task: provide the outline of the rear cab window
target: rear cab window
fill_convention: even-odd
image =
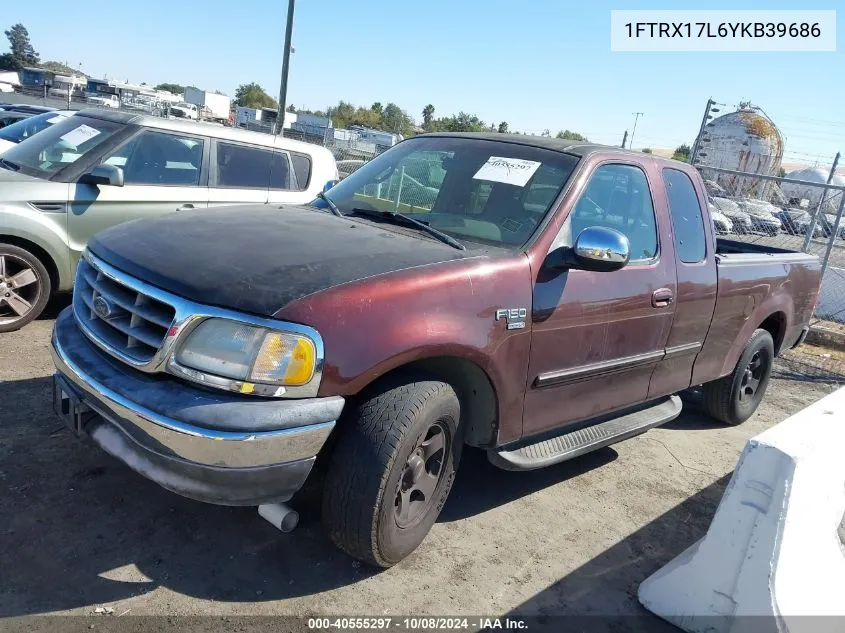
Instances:
[[[706,255],[706,244],[703,215],[699,199],[693,184],[689,176],[681,170],[670,168],[663,168],[663,178],[667,193],[672,224],[676,252],[679,260],[684,263],[697,263],[703,261]]]

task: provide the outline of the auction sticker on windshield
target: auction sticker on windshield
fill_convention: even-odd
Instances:
[[[491,156],[472,178],[474,179],[505,183],[521,187],[525,186],[540,166],[541,162],[520,159]]]
[[[101,133],[101,131],[84,124],[61,136],[61,139],[74,146],[78,146],[82,144]]]

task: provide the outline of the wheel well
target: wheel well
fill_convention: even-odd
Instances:
[[[786,315],[781,312],[776,312],[765,319],[759,326],[760,329],[764,329],[770,333],[774,342],[775,355],[779,355],[785,335],[786,327]]]
[[[464,443],[474,446],[487,446],[495,443],[498,430],[498,410],[496,393],[491,381],[483,369],[471,361],[458,357],[448,357],[427,358],[396,367],[369,384],[358,394],[347,399],[353,401],[359,398],[364,398],[381,383],[397,374],[416,371],[427,373],[439,378],[454,388],[461,404],[462,418],[461,423],[464,427]]]
[[[57,266],[52,257],[42,248],[36,244],[26,239],[15,236],[3,235],[0,238],[0,242],[18,247],[28,251],[42,263],[50,276],[51,286],[54,292],[58,288],[60,280]]]

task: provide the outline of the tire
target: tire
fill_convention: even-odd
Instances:
[[[703,407],[709,416],[730,425],[739,425],[753,415],[762,400],[768,385],[774,359],[774,344],[770,332],[758,328],[750,338],[735,368],[731,374],[703,385]]]
[[[459,432],[460,404],[457,395],[451,386],[430,376],[418,374],[393,377],[342,419],[341,435],[331,459],[324,484],[322,520],[324,528],[335,545],[353,557],[373,566],[385,568],[396,564],[413,552],[423,540],[436,520],[450,492],[461,455],[462,439]],[[435,450],[439,442],[443,448]]]
[[[41,314],[50,298],[51,290],[51,282],[48,272],[40,260],[29,252],[16,246],[0,243],[0,333],[15,331],[23,327]]]

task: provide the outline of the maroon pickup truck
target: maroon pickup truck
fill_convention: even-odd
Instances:
[[[73,305],[58,317],[51,345],[56,365],[54,406],[75,432],[91,439],[138,473],[183,496],[228,505],[280,504],[291,498],[314,470],[324,473],[322,518],[330,538],[345,552],[375,566],[391,566],[410,554],[422,542],[448,497],[464,445],[485,449],[494,465],[516,471],[545,467],[635,435],[675,418],[681,411],[680,391],[702,384],[705,411],[727,424],[739,424],[753,414],[765,392],[776,355],[802,342],[819,291],[820,265],[813,256],[715,238],[701,178],[690,165],[609,147],[503,134],[428,134],[404,141],[354,172],[307,206],[254,205],[186,212],[114,226],[93,238],[77,271]]]

